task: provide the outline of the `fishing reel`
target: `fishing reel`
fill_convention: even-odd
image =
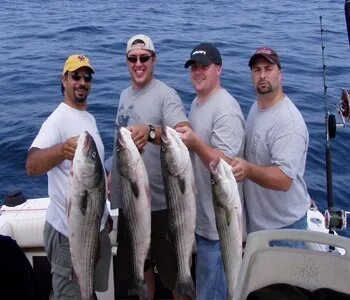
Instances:
[[[343,88],[342,90],[341,97],[340,101],[338,105],[338,113],[340,114],[342,122],[337,124],[336,119],[334,114],[332,114],[328,115],[328,134],[330,138],[334,138],[336,135],[336,128],[340,128],[338,127],[344,128],[346,125],[346,121],[347,123],[350,119],[350,90],[347,90]]]
[[[324,215],[325,219],[325,227],[330,230],[342,230],[346,228],[347,224],[347,215],[350,213],[343,210],[339,210],[332,208],[333,209],[326,210]]]

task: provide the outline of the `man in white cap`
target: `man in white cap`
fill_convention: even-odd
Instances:
[[[159,80],[155,79],[154,72],[156,61],[156,52],[152,41],[147,35],[139,34],[129,38],[126,49],[126,60],[131,79],[131,86],[122,91],[116,118],[115,141],[117,137],[118,131],[121,126],[127,127],[131,131],[134,142],[142,154],[149,178],[151,197],[151,207],[152,211],[151,220],[151,258],[155,263],[161,279],[164,286],[171,290],[175,290],[176,272],[176,260],[174,248],[167,236],[168,226],[168,213],[164,189],[160,158],[160,138],[163,126],[175,127],[189,125],[182,102],[176,91]],[[118,221],[117,283],[117,288],[123,286],[131,287],[130,268],[131,268],[130,239],[127,232],[122,210],[120,210]],[[112,182],[110,199],[112,208],[122,208],[121,192],[117,162],[116,148],[113,152],[113,165],[110,178]],[[145,279],[147,286],[149,299],[153,299],[155,291],[151,261],[147,259],[145,265]]]
[[[231,164],[233,168],[235,177],[239,181],[244,181],[244,193],[247,210],[248,226],[248,233],[260,230],[284,228],[307,229],[307,213],[310,203],[310,197],[303,179],[309,140],[309,134],[304,120],[300,112],[297,108],[283,91],[281,63],[278,55],[275,50],[265,47],[256,50],[249,61],[252,81],[256,91],[257,99],[250,109],[247,120],[245,159],[239,158],[232,160]],[[274,241],[273,244],[294,247],[305,247],[301,241]]]
[[[28,152],[26,165],[27,175],[36,176],[47,173],[50,202],[46,212],[46,221],[44,231],[44,243],[48,258],[51,264],[52,282],[54,299],[81,299],[78,281],[72,280],[73,272],[69,245],[67,224],[68,220],[65,207],[68,190],[69,174],[77,143],[77,138],[82,132],[87,131],[92,135],[96,143],[102,162],[104,158],[104,148],[96,124],[95,118],[87,111],[87,98],[91,90],[93,69],[88,58],[80,54],[71,55],[66,61],[63,70],[61,82],[61,89],[64,99],[42,125]],[[111,255],[111,245],[105,224],[108,216],[108,211],[106,207],[101,224],[101,230],[99,247],[99,258],[96,265],[95,284],[95,291],[106,291],[108,287],[108,278]]]

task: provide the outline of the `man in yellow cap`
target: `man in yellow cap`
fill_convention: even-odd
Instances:
[[[96,124],[95,118],[87,111],[87,98],[91,90],[93,69],[88,58],[80,53],[71,56],[66,60],[63,70],[61,82],[61,88],[64,99],[54,111],[42,125],[40,130],[29,149],[26,165],[27,174],[33,176],[47,174],[48,178],[48,191],[51,202],[46,212],[46,221],[44,231],[44,246],[51,264],[52,282],[54,299],[81,299],[79,287],[76,281],[72,279],[72,265],[69,246],[65,203],[68,190],[69,173],[77,144],[77,138],[83,131],[87,131],[93,136],[102,161],[104,161],[104,148]],[[105,291],[108,287],[108,277],[111,254],[111,246],[107,230],[104,226],[108,216],[108,211],[105,207],[101,228],[99,256],[96,267],[95,282],[95,291]]]

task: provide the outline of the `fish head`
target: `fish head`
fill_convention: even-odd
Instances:
[[[119,164],[120,174],[123,176],[129,177],[132,176],[128,173],[135,168],[141,156],[133,140],[132,141],[131,133],[128,129],[124,127],[120,127],[119,130],[117,140],[117,152]]]
[[[234,179],[234,174],[233,176],[232,167],[223,159],[221,157],[210,162],[209,167],[210,171],[214,177],[217,181],[230,179],[230,180]]]
[[[232,171],[232,167],[224,160],[222,158],[218,158],[218,159],[211,161],[209,165],[209,169],[211,173],[211,177],[212,185],[214,191],[217,195],[216,199],[231,199],[233,191],[238,192],[237,183]]]
[[[77,146],[74,157],[72,165],[72,175],[76,177],[80,183],[82,183],[87,189],[97,186],[101,181],[104,175],[104,171],[101,159],[99,154],[97,148],[96,144],[92,136],[85,130],[79,137],[77,142]]]
[[[164,127],[162,132],[161,139],[161,155],[163,155],[165,163],[166,161],[168,171],[172,174],[175,175],[181,174],[186,167],[190,159],[188,149],[181,139],[181,134],[177,132],[177,131],[170,127]]]

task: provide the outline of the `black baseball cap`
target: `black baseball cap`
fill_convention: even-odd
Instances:
[[[213,63],[218,65],[222,65],[222,59],[219,50],[214,46],[210,43],[200,43],[200,44],[193,48],[192,53],[191,51],[190,59],[186,61],[184,67],[187,68],[193,64],[197,63],[205,66],[209,65]]]

